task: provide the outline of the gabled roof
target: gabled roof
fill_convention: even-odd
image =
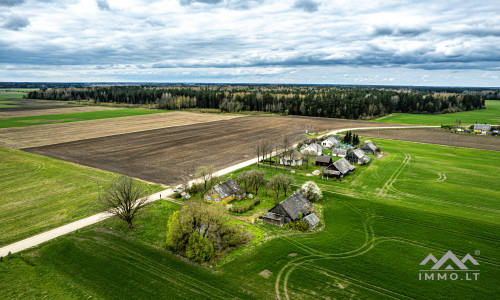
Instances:
[[[319,219],[314,213],[312,213],[306,216],[301,220],[305,221],[308,224],[310,228],[312,228],[316,227],[319,223],[320,220]]]
[[[336,155],[336,154],[340,155],[344,155],[344,157],[347,153],[347,149],[343,149],[335,148],[337,149],[332,149],[332,155]]]
[[[277,213],[282,210],[293,220],[296,220],[300,214],[306,215],[314,211],[314,207],[300,192],[296,192],[281,202],[270,210],[268,211],[273,213]]]
[[[328,137],[327,140],[329,140],[334,144],[338,144],[340,143],[338,139],[336,137],[332,136]]]
[[[332,159],[330,156],[319,155],[317,156],[316,157],[316,162],[323,163],[331,163]]]
[[[362,150],[358,148],[359,149],[356,149],[348,154],[350,157],[354,155],[355,156],[359,159],[361,159],[365,156],[367,155],[362,151]]]
[[[310,148],[318,152],[323,150],[323,147],[315,143],[313,143],[311,144],[304,149]]]
[[[354,170],[356,168],[350,164],[345,158],[342,158],[333,163],[333,164],[337,170],[343,174],[347,174],[350,171]]]
[[[491,125],[489,124],[474,124],[474,130],[483,130],[487,131],[491,130]]]
[[[223,199],[243,190],[233,179],[230,179],[213,187],[214,191]]]
[[[370,150],[375,152],[377,147],[376,146],[376,145],[372,143],[369,143],[365,145],[360,149],[365,150]]]
[[[290,158],[294,160],[299,160],[303,158],[303,156],[299,151],[295,150],[292,151],[292,152],[285,156],[283,157],[286,159],[290,159]]]

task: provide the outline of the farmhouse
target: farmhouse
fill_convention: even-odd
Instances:
[[[377,148],[375,144],[371,142],[365,145],[361,148],[364,153],[366,154],[370,154],[375,155],[376,150]]]
[[[224,204],[236,199],[240,200],[246,197],[246,193],[233,179],[229,179],[229,180],[214,186],[205,193],[204,196],[205,200],[211,202],[220,203]]]
[[[329,156],[319,155],[317,156],[316,157],[316,165],[319,166],[327,166],[331,164],[332,162],[332,158]]]
[[[491,131],[491,125],[489,124],[474,124],[474,130],[473,128],[474,133],[487,133]]]
[[[315,211],[314,206],[299,192],[297,192],[282,201],[267,212],[263,217],[264,222],[275,225],[280,226],[287,223],[298,220],[300,216],[304,216],[304,221],[305,221],[309,224],[311,228],[317,225],[317,223],[320,221],[314,213]],[[315,215],[308,218],[306,217],[310,215]],[[316,223],[316,218],[318,220]],[[307,222],[305,219],[307,218]]]
[[[361,165],[366,163],[369,162],[370,158],[360,149],[356,149],[348,153],[346,157],[349,162],[356,163]]]
[[[293,151],[284,156],[280,159],[280,164],[282,164],[288,166],[299,166],[303,164],[303,156],[299,151],[295,150],[293,150]]]
[[[335,148],[340,146],[340,143],[336,137],[332,136],[329,137],[321,142],[321,146],[322,146],[325,148]]]
[[[311,145],[301,147],[301,151],[299,151],[303,154],[316,155],[321,155],[322,153],[323,148],[319,145],[315,143],[309,144]]]
[[[335,148],[336,149],[332,149],[332,156],[337,157],[345,157],[347,153],[347,149],[343,149]]]
[[[351,174],[355,169],[355,167],[350,164],[345,158],[341,158],[326,168],[325,169],[322,176],[329,177],[341,178],[346,175]]]

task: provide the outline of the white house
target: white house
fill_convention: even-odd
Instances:
[[[332,136],[329,137],[321,142],[321,146],[322,146],[325,148],[336,148],[340,146],[340,143],[336,137]]]
[[[301,147],[301,151],[300,152],[305,155],[308,154],[312,156],[314,156],[321,155],[322,153],[323,147],[315,143],[313,143],[305,147]]]
[[[303,156],[299,151],[295,150],[284,156],[280,159],[280,164],[282,164],[288,166],[299,166],[303,164],[304,163],[303,158]]]

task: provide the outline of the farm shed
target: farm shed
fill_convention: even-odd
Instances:
[[[229,179],[229,180],[214,186],[205,193],[204,196],[205,200],[211,202],[222,203],[224,204],[236,199],[240,200],[246,197],[246,193],[233,179]]]
[[[355,169],[355,167],[350,164],[345,158],[341,158],[326,168],[325,169],[323,173],[323,176],[330,177],[342,178],[344,176],[352,173]]]
[[[327,166],[331,164],[332,162],[332,158],[330,156],[318,155],[316,158],[316,165],[319,166]]]
[[[345,157],[347,153],[347,150],[345,149],[334,148],[336,149],[332,149],[332,156],[337,157]]]
[[[317,214],[311,213],[303,218],[302,220],[308,224],[311,229],[317,226],[318,225],[320,220],[319,219],[316,215]]]
[[[285,223],[289,223],[298,219],[300,215],[305,216],[315,212],[314,206],[299,192],[297,192],[285,199],[268,211],[263,217],[264,222],[280,226]]]
[[[325,148],[335,148],[340,146],[340,143],[336,137],[332,136],[329,137],[321,142],[321,146]]]
[[[282,164],[288,166],[299,166],[303,164],[303,156],[299,151],[295,150],[284,156],[280,159],[280,164]]]
[[[366,163],[369,162],[370,158],[360,149],[355,149],[346,155],[346,157],[349,162],[356,163],[361,165]]]
[[[364,153],[366,154],[370,154],[375,155],[375,153],[377,149],[376,145],[373,143],[368,143],[361,148]]]
[[[322,152],[323,148],[319,145],[315,143],[309,144],[311,145],[301,147],[301,151],[299,151],[303,154],[315,155],[319,155],[323,153]]]
[[[472,130],[476,133],[487,133],[491,131],[491,125],[489,124],[474,124],[474,129]]]

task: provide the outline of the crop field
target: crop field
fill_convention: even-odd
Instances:
[[[436,128],[418,128],[416,129],[397,129],[363,130],[355,131],[359,136],[383,138],[389,139],[425,143],[469,148],[500,151],[500,137],[487,135],[486,136],[469,134],[455,134],[446,129]]]
[[[214,272],[190,263],[161,249],[161,230],[166,230],[165,221],[175,208],[175,204],[161,203],[148,207],[143,217],[147,221],[133,234],[125,234],[110,221],[100,226],[63,237],[23,253],[23,261],[16,255],[0,262],[0,296],[7,298],[17,297],[40,298],[131,298],[150,298],[168,295],[178,298],[304,299],[387,298],[494,299],[500,292],[497,282],[500,275],[500,209],[499,202],[500,185],[493,175],[500,166],[500,152],[459,148],[455,152],[453,147],[411,143],[380,139],[371,139],[383,148],[384,155],[351,175],[349,180],[335,181],[305,176],[300,172],[295,175],[297,189],[305,180],[313,180],[323,189],[324,199],[319,203],[325,225],[311,233],[295,233],[266,224],[256,223],[256,227],[265,232],[266,238],[248,252],[216,266]],[[460,259],[470,252],[480,265],[468,267],[481,270],[478,280],[468,280],[459,272],[462,280],[419,280],[419,273],[421,261],[431,253],[438,259],[450,249]],[[267,176],[279,171],[264,167]]]
[[[117,175],[107,172],[86,167],[78,166],[68,162],[38,155],[0,147],[0,242],[0,246],[25,238],[35,234],[93,214],[102,210],[98,200],[97,180],[102,191]],[[145,185],[149,194],[163,189],[157,185]]]
[[[152,130],[65,143],[25,149],[23,150],[53,157],[142,179],[147,181],[169,185],[186,181],[198,166],[212,164],[219,169],[256,157],[255,143],[265,137],[274,143],[279,143],[285,134],[293,143],[302,140],[306,128],[314,127],[315,130],[324,131],[352,127],[367,127],[378,126],[379,123],[317,118],[289,117],[257,117],[242,117],[220,121]],[[198,118],[206,119],[211,115],[192,114]],[[13,137],[19,139],[19,134],[10,132]],[[49,135],[46,139],[51,140],[53,135]],[[0,132],[0,142],[4,135]],[[40,134],[34,139],[41,139]]]
[[[500,124],[500,100],[485,100],[486,108],[487,109],[453,113],[436,115],[418,114],[396,113],[376,119],[373,121],[382,122],[409,124],[434,125],[444,125],[442,124],[450,125],[455,124],[456,120],[461,120],[462,124],[486,123],[491,124]]]
[[[4,92],[0,92],[0,99],[7,99],[14,98],[16,99],[23,98],[24,94],[25,93],[13,93],[15,92],[10,93]]]

